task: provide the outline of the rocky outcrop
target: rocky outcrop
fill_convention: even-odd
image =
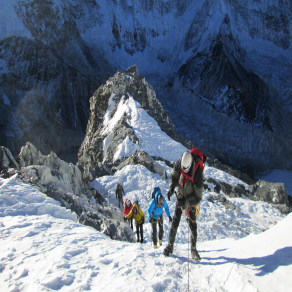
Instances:
[[[44,187],[48,185],[52,188],[61,193],[66,193],[79,194],[85,191],[86,187],[82,180],[82,176],[81,172],[77,166],[71,163],[67,163],[57,157],[57,155],[53,152],[46,156],[42,155],[42,153],[36,149],[34,145],[28,142],[24,147],[22,147],[17,159],[21,168],[21,171],[24,176],[30,179],[30,181],[40,185],[40,187]]]
[[[9,170],[10,169],[18,169],[20,168],[19,165],[14,158],[9,149],[3,146],[1,146],[0,149],[0,172],[4,171],[3,172],[3,174],[8,172]]]
[[[167,179],[167,175],[166,172],[163,167],[159,164],[143,150],[136,150],[134,153],[117,167],[116,170],[119,170],[128,165],[133,165],[140,164],[144,166],[149,170],[154,173],[158,173],[162,179]]]
[[[244,196],[251,200],[258,201],[263,201],[273,205],[275,208],[279,209],[281,213],[286,214],[292,212],[292,205],[290,204],[288,196],[285,187],[283,183],[271,183],[261,180],[257,181],[257,182],[246,187],[242,184],[230,185],[224,182],[217,181],[211,178],[206,178],[204,182],[204,189],[215,192],[219,195],[223,193],[226,197],[235,198]],[[224,203],[219,197],[215,197],[210,199],[216,200]]]
[[[248,192],[249,192],[260,201],[264,201],[273,204],[273,206],[279,209],[282,213],[286,213],[286,214],[292,211],[292,207],[290,204],[287,193],[285,187],[283,183],[270,183],[263,180],[259,180],[254,184],[250,186],[249,185]]]
[[[131,228],[123,222],[123,213],[115,206],[108,204],[104,196],[97,190],[88,188],[87,184],[85,184],[78,166],[66,162],[58,158],[56,154],[52,152],[46,156],[36,149],[33,144],[27,143],[21,150],[19,155],[14,159],[8,148],[1,147],[0,165],[5,167],[1,174],[4,179],[16,174],[16,179],[31,185],[55,200],[61,203],[62,206],[76,213],[79,223],[90,226],[114,239],[132,242],[137,242]]]

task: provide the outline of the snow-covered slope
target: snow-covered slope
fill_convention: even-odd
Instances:
[[[200,263],[189,262],[187,225],[183,217],[179,228],[173,256],[166,258],[161,254],[167,241],[170,226],[168,222],[164,223],[165,230],[162,247],[153,251],[150,234],[150,225],[147,218],[144,227],[146,244],[115,241],[91,228],[76,223],[73,215],[71,220],[58,218],[68,218],[68,213],[60,206],[58,212],[52,212],[52,206],[32,189],[11,179],[9,181],[1,179],[0,194],[1,205],[0,222],[1,245],[0,254],[0,290],[6,292],[13,290],[24,291],[96,291],[103,290],[120,291],[128,288],[130,283],[138,291],[187,291],[189,285],[190,291],[269,291],[273,292],[288,291],[292,284],[289,275],[292,271],[291,244],[291,214],[284,218],[281,214],[266,203],[250,201],[246,199],[233,199],[232,201],[243,214],[233,213],[218,204],[209,203],[206,198],[213,193],[205,192],[198,221],[198,249],[202,258]],[[161,180],[158,175],[154,175],[142,166],[128,166],[111,177],[103,177],[93,183],[98,187],[103,186],[107,191],[109,200],[113,202],[113,192],[117,181],[121,182],[126,190],[126,198],[133,200],[138,199],[141,203],[142,208],[145,212],[148,205],[148,194],[152,185],[159,185],[165,195],[167,181]],[[238,183],[237,179],[212,168],[207,168],[206,175],[233,184]],[[30,211],[24,214],[22,210],[32,210],[32,208],[42,211],[38,213]],[[168,203],[173,214],[174,200]]]

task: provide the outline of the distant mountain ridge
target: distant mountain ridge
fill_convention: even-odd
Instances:
[[[226,0],[218,2],[214,0],[186,1],[179,0],[131,1],[117,0],[107,1],[71,0],[67,1],[57,0],[46,1],[28,0],[20,2],[13,0],[6,4],[1,3],[0,44],[0,122],[1,143],[17,153],[27,140],[33,143],[45,154],[52,150],[68,161],[73,159],[68,153],[75,154],[83,140],[89,113],[88,100],[95,90],[118,70],[125,70],[134,64],[138,66],[140,72],[152,86],[161,104],[172,120],[177,132],[206,151],[211,153],[225,163],[246,171],[265,171],[273,168],[292,169],[291,133],[292,117],[291,83],[292,51],[291,47],[292,7],[291,1],[250,1]]]

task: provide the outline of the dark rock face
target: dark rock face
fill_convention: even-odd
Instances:
[[[82,13],[78,7],[63,6],[63,8],[53,1],[28,1],[24,3],[18,3],[15,7],[15,11],[24,24],[26,29],[30,32],[32,38],[14,36],[0,41],[0,58],[6,61],[6,72],[0,75],[0,97],[2,90],[10,100],[10,106],[7,113],[6,123],[2,127],[2,132],[0,144],[6,146],[15,154],[19,152],[21,146],[30,141],[45,154],[53,151],[68,161],[76,162],[78,150],[84,138],[89,112],[88,100],[94,91],[112,72],[112,68],[96,50],[92,50],[91,46],[82,39],[74,18]],[[85,3],[85,6],[90,6],[90,3]],[[0,103],[0,112],[2,107]]]
[[[49,47],[38,42],[25,38],[14,37],[0,42],[1,59],[5,59],[8,65],[9,73],[1,74],[0,83],[1,90],[9,97],[10,102],[10,106],[7,113],[7,122],[3,127],[3,133],[7,134],[1,138],[1,144],[7,146],[16,154],[22,145],[29,141],[33,143],[43,152],[47,154],[52,150],[58,153],[69,151],[72,152],[70,148],[79,146],[83,139],[89,113],[87,100],[98,84],[98,80],[85,76],[73,67],[67,64],[61,59],[53,53]],[[6,138],[8,132],[12,133]]]
[[[200,141],[200,147],[209,151],[224,163],[242,171],[253,177],[252,172],[275,168],[292,168],[291,145],[290,141],[292,133],[286,126],[292,122],[290,113],[274,98],[275,92],[262,78],[250,70],[246,63],[247,53],[233,36],[231,23],[228,13],[221,23],[218,35],[211,41],[208,49],[203,52],[194,52],[193,57],[189,58],[174,77],[168,82],[165,88],[169,98],[161,103],[167,107],[169,100],[177,106],[173,109],[166,108],[172,118],[176,127],[180,129],[184,136],[192,141]]]

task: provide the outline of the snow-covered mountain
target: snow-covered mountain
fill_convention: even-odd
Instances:
[[[146,215],[144,227],[145,244],[135,243],[135,235],[127,224],[123,222],[123,213],[116,206],[115,190],[117,183],[122,184],[125,191],[125,199],[138,200],[145,214],[149,203],[149,194],[154,186],[159,186],[166,197],[168,187],[168,180],[174,161],[178,159],[188,147],[188,143],[174,132],[172,123],[158,100],[152,87],[138,71],[135,65],[126,71],[118,72],[94,93],[90,101],[91,112],[84,141],[80,149],[78,166],[61,161],[53,152],[46,156],[42,155],[31,143],[27,143],[15,160],[7,148],[0,147],[0,167],[9,178],[0,178],[0,291],[97,291],[102,290],[121,291],[133,286],[138,291],[238,291],[289,291],[292,282],[288,276],[292,270],[291,247],[291,213],[291,207],[283,184],[270,184],[262,181],[250,185],[234,176],[212,166],[210,158],[205,170],[205,188],[198,218],[198,250],[202,258],[201,262],[195,263],[189,259],[189,240],[187,223],[183,216],[178,231],[173,255],[166,258],[161,254],[167,242],[170,226],[169,222],[164,222],[163,246],[154,250],[151,241],[151,225]],[[174,196],[168,203],[171,215],[173,215],[176,202]],[[93,195],[97,190],[102,198]]]
[[[292,61],[291,44],[292,10],[291,1],[263,1],[211,0],[189,1],[159,0],[151,1],[113,0],[87,1],[83,0],[19,1],[0,2],[0,60],[1,78],[0,89],[1,133],[5,144],[15,151],[28,140],[44,152],[53,150],[62,155],[62,151],[73,153],[83,140],[89,112],[88,99],[94,91],[119,69],[125,70],[134,64],[138,66],[139,71],[153,87],[163,107],[171,118],[177,131],[195,144],[227,163],[250,172],[254,169],[261,171],[274,168],[291,169],[291,69]]]

